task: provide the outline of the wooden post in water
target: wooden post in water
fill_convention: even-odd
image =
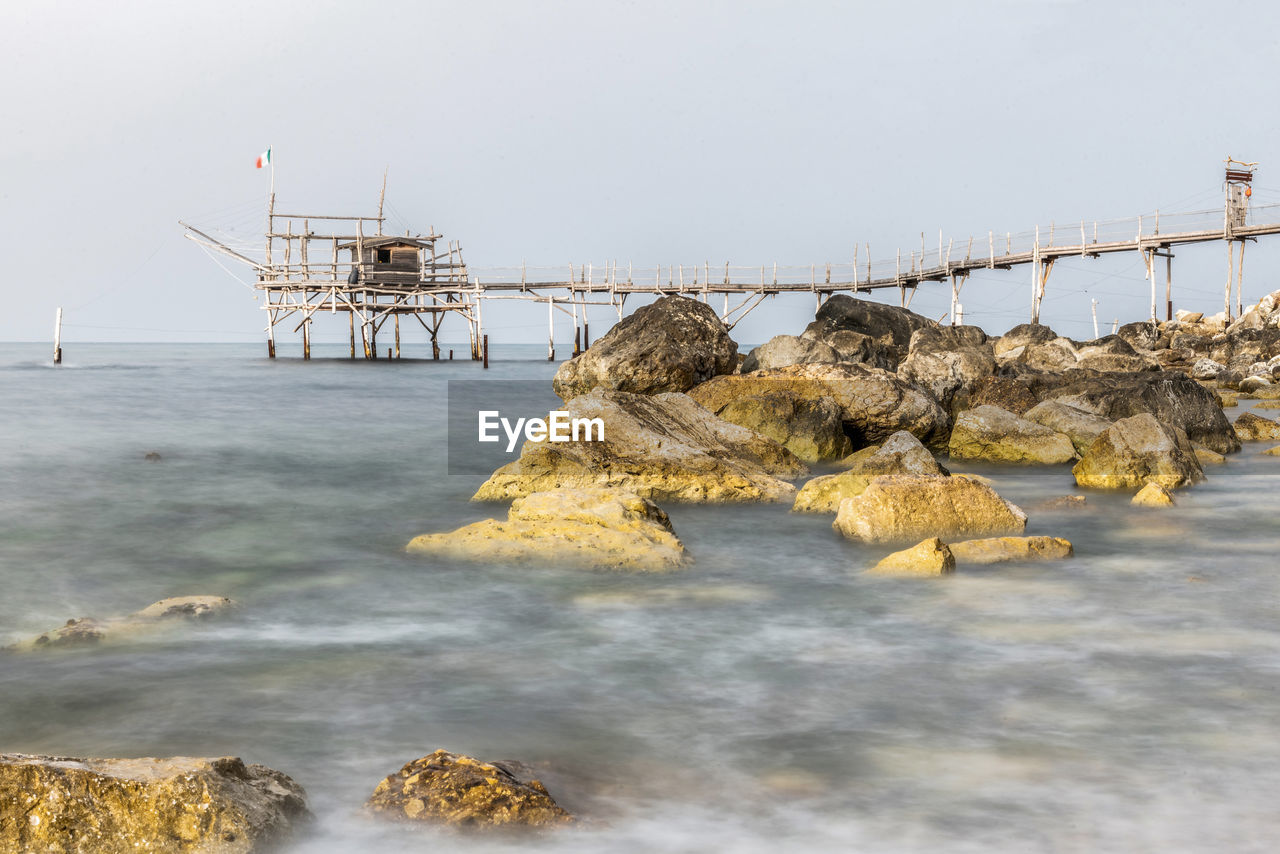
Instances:
[[[483,369],[487,370],[489,367],[489,350],[488,335],[484,334],[482,337],[483,359]]]
[[[354,359],[356,355],[354,321],[355,313],[353,309],[349,314],[350,340],[350,358]]]
[[[584,351],[590,348],[589,326],[584,319],[583,330],[583,349]]]
[[[394,358],[398,360],[401,358],[400,341],[400,329],[399,314],[394,314]]]
[[[310,360],[310,338],[309,334],[310,320],[308,317],[302,324],[303,356],[304,360]]]
[[[63,310],[61,306],[56,309],[54,346],[53,353],[53,361],[55,365],[61,364],[62,360],[62,355],[60,343],[61,330]]]

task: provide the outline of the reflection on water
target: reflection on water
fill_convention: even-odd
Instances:
[[[0,750],[112,756],[233,753],[286,771],[307,787],[320,823],[298,851],[427,850],[439,839],[367,822],[358,807],[383,775],[437,748],[532,763],[560,801],[599,820],[588,830],[541,841],[533,847],[569,851],[759,850],[980,851],[1268,850],[1280,829],[1269,794],[1280,780],[1276,544],[1280,463],[1252,444],[1166,512],[1130,507],[1126,497],[1090,492],[1085,509],[1032,512],[1028,532],[1068,537],[1077,557],[1061,563],[963,568],[951,579],[899,581],[860,576],[884,551],[839,540],[826,517],[789,514],[787,506],[666,508],[697,562],[683,574],[658,578],[527,566],[455,564],[401,553],[410,537],[491,515],[497,508],[466,503],[481,478],[445,475],[443,382],[483,377],[476,364],[371,365],[335,360],[265,362],[255,348],[80,346],[80,370],[41,370],[33,348],[0,348],[0,380],[7,403],[0,439],[0,644],[28,637],[77,616],[126,614],[167,595],[229,595],[244,605],[233,619],[89,649],[0,657]],[[1069,472],[967,466],[1023,507],[1075,491]],[[534,348],[527,362],[497,362],[484,378],[550,379]],[[453,840],[459,851],[511,850],[504,840]]]

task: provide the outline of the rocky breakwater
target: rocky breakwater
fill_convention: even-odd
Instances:
[[[1190,441],[1181,429],[1165,424],[1148,412],[1118,420],[1096,439],[1072,470],[1079,486],[1109,489],[1139,489],[1151,481],[1167,489],[1173,489],[1198,483],[1204,479],[1203,471]]]
[[[394,820],[465,830],[531,830],[555,828],[573,824],[576,818],[558,805],[541,782],[532,778],[519,763],[488,762],[438,749],[430,755],[411,761],[379,783],[365,806],[372,814]]]
[[[553,379],[553,390],[565,401],[599,387],[643,394],[683,392],[716,375],[732,373],[737,369],[737,344],[730,339],[727,329],[714,310],[704,303],[683,296],[668,296],[641,308],[622,320],[585,352],[561,365]]]
[[[991,535],[1019,533],[1025,528],[1027,516],[1021,509],[999,496],[990,486],[966,478],[937,475],[886,475],[875,477],[861,494],[841,501],[833,528],[850,539],[871,543],[907,542],[930,537],[946,537],[954,535]]]
[[[569,401],[564,408],[571,418],[600,419],[604,425],[604,439],[563,442],[525,442],[518,459],[499,468],[478,490],[473,499],[503,501],[552,490],[590,488],[616,488],[650,500],[719,503],[793,500],[796,488],[788,481],[808,473],[804,464],[778,443],[751,430],[719,419],[686,395],[671,393],[644,395],[599,388]]]
[[[667,514],[649,500],[621,490],[585,488],[533,493],[512,502],[506,521],[491,519],[480,521],[448,533],[428,534],[416,537],[407,545],[408,552],[460,559],[524,563],[530,561],[627,570],[664,571],[680,568],[687,562],[685,548],[674,532]]]
[[[81,854],[132,854],[141,850],[163,854],[240,854],[278,850],[309,817],[303,789],[286,775],[260,765],[246,765],[239,758],[87,759],[0,753],[0,850],[11,852],[63,852]]]
[[[838,410],[838,425],[824,422],[821,434],[814,435],[811,421],[782,423],[779,428],[787,437],[786,446],[800,441],[806,445],[822,443],[834,448],[834,434],[826,431],[838,429],[856,449],[884,441],[896,432],[906,430],[927,446],[940,449],[946,446],[950,424],[945,412],[934,398],[918,387],[885,370],[852,363],[821,364],[811,363],[730,376],[717,377],[692,389],[689,395],[709,410],[722,416],[740,418],[757,410],[761,415],[752,415],[752,423],[760,423],[776,406],[773,399],[779,394],[814,403],[828,399]]]

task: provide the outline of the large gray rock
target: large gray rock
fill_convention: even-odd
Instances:
[[[1084,410],[1066,404],[1057,400],[1047,400],[1026,411],[1024,418],[1067,436],[1079,453],[1083,454],[1098,436],[1112,425],[1111,421]]]
[[[1160,328],[1153,322],[1148,320],[1130,323],[1122,326],[1117,330],[1116,335],[1127,342],[1135,350],[1154,350],[1160,337]]]
[[[1061,377],[1061,384],[1041,391],[1041,399],[1054,399],[1112,421],[1142,413],[1152,413],[1163,423],[1183,430],[1192,441],[1220,453],[1231,453],[1240,450],[1239,441],[1222,411],[1216,394],[1182,373],[1166,371],[1107,374],[1072,372]]]
[[[1072,462],[1077,456],[1071,439],[1061,433],[994,406],[984,405],[958,414],[949,442],[949,452],[952,458],[981,460],[1019,464],[1037,464],[1048,465]]]
[[[814,320],[805,330],[803,337],[825,341],[843,352],[843,348],[830,337],[837,332],[853,332],[868,336],[885,348],[884,352],[892,361],[894,369],[907,352],[912,336],[917,329],[937,326],[936,322],[905,309],[839,294],[831,297],[818,309]]]
[[[737,347],[715,311],[702,302],[682,296],[668,296],[641,308],[622,320],[585,352],[561,365],[553,381],[553,390],[565,401],[599,387],[646,394],[685,391],[716,375],[732,373],[737,368]]]
[[[898,376],[927,390],[949,411],[958,393],[965,400],[976,384],[994,374],[996,367],[993,349],[984,332],[977,327],[959,326],[955,327],[926,327],[916,331],[912,336],[908,354],[898,369]]]
[[[7,852],[61,852],[68,854],[131,854],[135,852],[243,854],[279,850],[299,825],[309,819],[304,790],[286,775],[260,765],[245,765],[239,758],[89,759],[0,753],[0,850]]]
[[[1010,329],[1003,335],[993,341],[993,349],[996,357],[1001,358],[1013,351],[1030,345],[1047,343],[1060,337],[1050,327],[1039,324],[1021,324]]]
[[[842,500],[833,528],[850,539],[874,543],[911,542],[933,537],[956,535],[994,535],[1019,533],[1025,528],[1026,515],[1021,509],[1000,497],[990,486],[966,478],[935,475],[884,475],[874,478],[862,494]]]
[[[1193,484],[1204,479],[1203,471],[1190,441],[1181,429],[1163,423],[1148,412],[1119,420],[1097,438],[1072,470],[1079,486],[1110,489],[1138,489],[1150,481],[1171,489]]]
[[[717,418],[685,394],[640,395],[600,388],[570,400],[564,408],[568,418],[600,419],[604,425],[604,440],[561,442],[525,442],[518,459],[498,469],[479,489],[472,500],[508,500],[540,492],[570,488],[603,487],[620,489],[651,500],[719,503],[793,500],[796,488],[786,480],[808,473],[805,465],[779,444],[748,429]]]
[[[1009,376],[992,376],[979,381],[968,395],[967,406],[974,407],[987,404],[996,406],[1019,415],[1023,414],[1040,402],[1028,384]]]
[[[789,335],[777,335],[765,343],[751,350],[743,362],[740,369],[741,373],[749,373],[756,370],[783,367],[796,364],[817,363],[830,363],[842,361],[842,355],[833,347],[820,341]]]
[[[881,442],[900,430],[906,430],[932,448],[945,448],[950,426],[946,413],[931,396],[889,372],[859,364],[838,363],[799,365],[742,375],[717,377],[691,390],[689,395],[712,412],[721,412],[737,398],[786,390],[808,400],[830,398],[840,408],[844,429],[856,448]]]

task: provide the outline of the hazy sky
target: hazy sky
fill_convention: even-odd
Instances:
[[[1276,103],[1280,103],[1280,16],[1270,4],[1023,2],[853,4],[809,2],[492,2],[5,3],[0,11],[1,204],[8,246],[0,340],[49,340],[56,305],[66,307],[66,340],[261,341],[264,318],[250,292],[182,237],[179,218],[258,235],[264,221],[267,174],[252,168],[256,154],[273,145],[279,207],[310,212],[373,213],[384,168],[392,225],[461,238],[472,265],[602,263],[816,264],[851,261],[852,246],[869,242],[876,259],[918,246],[920,239],[1023,230],[1042,224],[1221,206],[1223,157],[1261,161],[1254,201],[1280,201]],[[1090,298],[1104,318],[1138,319],[1146,314],[1149,292],[1137,254],[1060,262],[1050,279],[1043,319],[1067,335],[1090,337]],[[1030,268],[976,274],[963,295],[967,320],[997,333],[1028,317]],[[1220,311],[1226,262],[1222,245],[1182,248],[1173,264],[1177,306]],[[734,332],[743,343],[801,329],[813,313],[811,297],[769,301]],[[527,306],[485,312],[494,342],[545,340],[545,311]],[[1280,288],[1280,237],[1247,249],[1246,299]],[[940,318],[949,299],[941,287],[917,296],[912,308]],[[346,323],[317,321],[317,338],[345,339]],[[602,332],[609,312],[601,309],[592,332]],[[457,322],[445,338],[466,340]]]

